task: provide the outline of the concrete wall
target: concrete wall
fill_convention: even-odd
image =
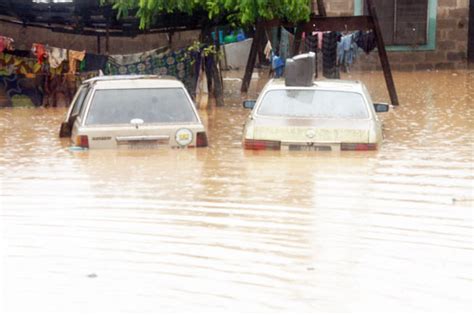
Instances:
[[[467,53],[469,4],[469,0],[438,0],[436,24],[436,44],[434,50],[414,51],[389,51],[388,54],[390,63],[393,69],[398,70],[419,70],[465,68],[467,65]],[[329,16],[348,15],[353,15],[354,9],[354,0],[325,0],[327,13]],[[364,54],[360,55],[354,66],[355,69],[372,70],[381,68],[377,52],[374,52],[367,56]]]
[[[15,40],[15,49],[30,50],[33,43],[41,43],[56,47],[77,50],[82,50],[86,49],[88,52],[97,53],[97,36],[86,36],[58,33],[46,29],[31,27],[24,27],[10,23],[0,22],[0,35],[11,37]],[[160,47],[168,44],[168,34],[151,34],[147,35],[139,35],[134,38],[120,37],[110,37],[109,50],[110,54],[125,54],[145,51]],[[199,38],[199,32],[195,31],[177,32],[172,37],[172,48],[181,48],[191,43]],[[105,55],[105,37],[101,37],[101,52]]]

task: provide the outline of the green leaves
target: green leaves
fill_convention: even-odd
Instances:
[[[137,9],[137,15],[141,20],[140,28],[148,28],[154,17],[161,14],[180,13],[185,13],[192,14],[198,11],[204,11],[208,13],[209,19],[225,15],[230,22],[243,25],[252,24],[259,20],[269,20],[275,18],[285,19],[291,22],[305,21],[309,19],[310,11],[310,4],[311,0],[101,0],[101,4],[113,4],[113,8],[118,11],[118,17],[127,16],[131,10]]]

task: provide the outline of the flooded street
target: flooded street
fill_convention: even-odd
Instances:
[[[413,312],[436,311],[448,314],[472,311],[473,277],[473,233],[474,71],[442,72],[394,73],[401,106],[380,116],[384,122],[385,139],[381,150],[373,152],[316,152],[244,151],[241,147],[242,126],[248,113],[238,100],[224,108],[200,112],[209,132],[209,147],[200,149],[143,151],[69,151],[69,140],[58,139],[58,130],[65,108],[0,108],[0,313],[80,313],[235,312],[290,313],[313,312]],[[365,81],[374,100],[387,101],[388,97],[382,73],[355,73],[345,77]]]

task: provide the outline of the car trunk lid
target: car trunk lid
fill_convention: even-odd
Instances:
[[[345,143],[368,143],[371,124],[370,120],[356,120],[346,119],[342,120],[328,119],[263,119],[259,118],[254,126],[254,139],[281,141],[282,144],[303,144],[326,143],[336,144]]]
[[[87,134],[89,138],[89,148],[123,148],[132,149],[168,147],[181,147],[177,140],[177,132],[182,129],[187,132],[180,133],[181,137],[190,137],[188,146],[195,145],[196,132],[204,132],[203,125],[167,125],[145,124],[140,126],[132,125],[126,125],[122,126],[112,125],[90,126],[84,127],[81,133]]]

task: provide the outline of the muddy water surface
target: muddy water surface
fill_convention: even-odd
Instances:
[[[0,109],[0,312],[52,313],[183,312],[274,312],[359,311],[439,311],[447,313],[472,310],[473,278],[473,158],[474,72],[428,72],[424,73],[394,73],[402,106],[382,116],[385,124],[385,142],[378,152],[244,152],[240,145],[242,126],[247,113],[237,101],[227,107],[200,113],[209,130],[209,148],[186,150],[73,152],[68,150],[69,142],[56,137],[65,109]],[[381,73],[348,75],[366,82],[375,100],[388,100]]]

